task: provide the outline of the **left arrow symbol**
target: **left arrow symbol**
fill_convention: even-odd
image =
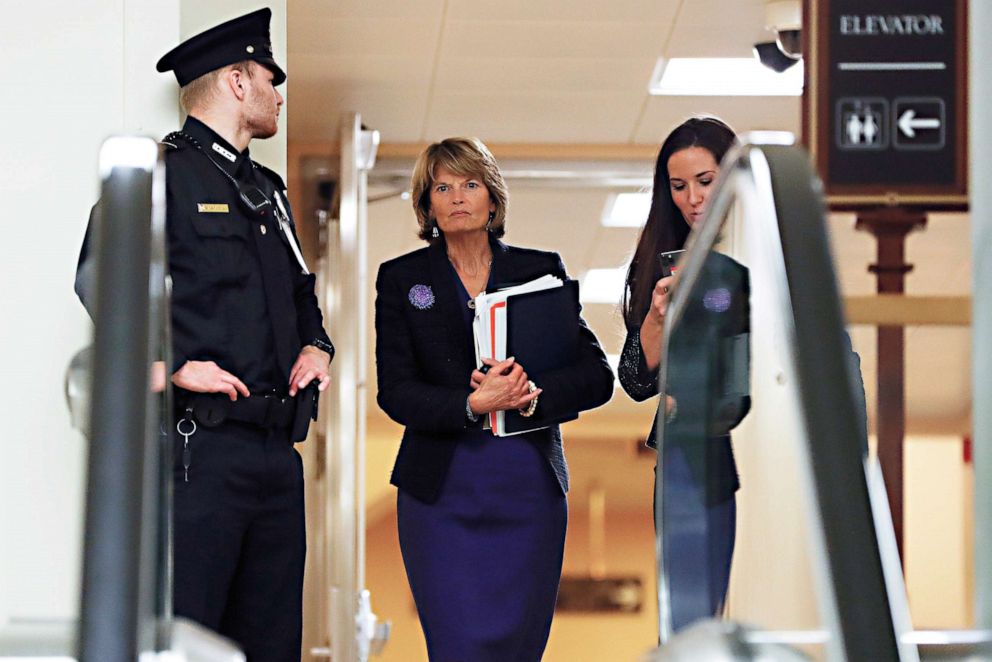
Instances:
[[[936,118],[916,118],[916,111],[912,109],[907,109],[900,117],[898,121],[898,126],[900,130],[906,137],[911,138],[915,137],[917,129],[938,129],[941,125],[940,119]]]

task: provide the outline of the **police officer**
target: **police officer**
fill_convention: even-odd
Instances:
[[[270,9],[262,9],[226,22],[190,38],[162,57],[156,69],[174,72],[181,88],[180,100],[189,117],[181,130],[166,136],[167,232],[172,290],[173,363],[167,369],[176,388],[178,432],[174,471],[174,611],[238,641],[252,662],[300,660],[305,542],[302,461],[291,443],[302,439],[315,407],[315,391],[326,389],[333,348],[324,330],[314,290],[315,277],[308,273],[298,246],[285,188],[280,176],[251,160],[248,149],[251,139],[273,137],[283,99],[276,87],[287,78],[273,58],[269,34]],[[86,304],[85,243],[76,286]]]

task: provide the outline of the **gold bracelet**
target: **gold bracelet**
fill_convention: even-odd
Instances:
[[[536,410],[539,396],[531,400],[527,407],[518,409],[519,414],[523,417],[529,417],[533,416]],[[537,388],[534,382],[529,380],[528,385],[529,393],[533,393]]]

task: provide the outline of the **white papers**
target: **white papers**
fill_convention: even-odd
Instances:
[[[482,358],[490,358],[501,361],[506,359],[506,301],[510,296],[560,287],[564,284],[561,279],[551,275],[546,275],[523,284],[504,288],[492,293],[481,293],[475,299],[475,318],[473,324],[477,365],[482,366]],[[503,410],[489,414],[488,426],[496,436],[508,436],[505,430]],[[521,430],[509,434],[519,434],[530,430]]]

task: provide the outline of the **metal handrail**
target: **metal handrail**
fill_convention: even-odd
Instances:
[[[743,136],[740,144],[725,156],[704,219],[691,234],[665,323],[660,380],[663,393],[669,340],[680,322],[711,250],[715,247],[732,204],[742,202],[750,229],[761,237],[773,259],[759,268],[773,270],[776,281],[788,285],[779,293],[781,309],[791,311],[791,362],[799,384],[800,408],[808,443],[800,450],[800,459],[816,517],[811,528],[821,555],[815,560],[821,615],[838,645],[834,656],[842,659],[878,661],[912,659],[916,649],[900,645],[885,568],[878,543],[867,481],[854,481],[837,490],[833,476],[865,476],[861,450],[864,434],[849,385],[852,377],[845,360],[844,320],[826,233],[822,188],[804,152],[793,146],[791,134],[761,133]],[[671,593],[664,560],[663,483],[664,425],[659,424],[656,493],[656,539],[658,570],[659,638],[663,644],[672,637]],[[664,421],[664,397],[659,405],[658,421]]]
[[[152,206],[155,172],[160,169],[158,144],[147,138],[109,138],[101,148],[102,208],[95,239],[96,278],[94,282],[95,322],[84,550],[79,636],[79,659],[85,662],[135,660],[140,651],[154,650],[156,644],[154,572],[158,527],[148,525],[159,483],[148,479],[158,465],[158,424],[151,415],[156,401],[149,388],[149,368],[152,355],[151,331],[160,323],[151,295],[149,266],[152,254]]]

